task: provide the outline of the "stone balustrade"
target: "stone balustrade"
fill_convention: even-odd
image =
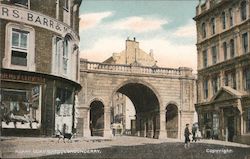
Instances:
[[[158,75],[162,75],[181,76],[192,76],[192,69],[190,68],[184,67],[180,67],[176,69],[174,68],[153,67],[139,66],[128,65],[116,64],[111,64],[95,62],[91,62],[84,59],[81,59],[81,71],[104,71],[108,72],[127,73],[145,74]]]

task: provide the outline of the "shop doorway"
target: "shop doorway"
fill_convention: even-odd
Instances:
[[[234,116],[230,116],[227,118],[228,128],[228,141],[232,142],[233,140],[235,130],[234,121]]]

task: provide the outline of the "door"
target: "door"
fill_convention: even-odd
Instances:
[[[228,125],[228,141],[231,141],[232,143],[233,139],[235,130],[234,121],[234,116],[229,116],[227,120],[228,122],[227,121]]]

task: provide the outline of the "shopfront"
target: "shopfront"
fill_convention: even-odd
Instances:
[[[27,130],[33,134],[39,134],[41,126],[42,99],[43,89],[45,82],[45,78],[37,76],[21,74],[17,72],[11,72],[5,71],[1,73],[1,89],[0,93],[1,103],[0,108],[1,106],[1,126],[3,135],[11,131],[10,135],[15,134],[20,134],[23,130]]]
[[[2,70],[1,75],[1,87],[0,96],[1,100],[0,111],[0,131],[0,135],[7,136],[54,136],[59,130],[63,133],[67,132],[69,133],[74,131],[74,118],[75,98],[76,92],[80,89],[80,85],[71,81],[61,78],[55,77],[50,75],[26,72],[24,71]]]
[[[211,139],[216,139],[233,142],[249,143],[249,133],[247,127],[250,115],[248,113],[249,107],[247,101],[248,97],[244,94],[239,93],[235,91],[231,91],[232,89],[223,87],[211,100],[205,104],[200,105],[196,105],[196,109],[199,115],[198,118],[199,118],[200,130],[204,138]]]

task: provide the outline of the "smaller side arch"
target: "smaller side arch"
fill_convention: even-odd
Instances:
[[[93,99],[89,106],[90,112],[89,110],[90,116],[89,114],[90,120],[89,126],[90,128],[91,136],[104,136],[104,103],[99,100]]]
[[[180,131],[179,126],[179,110],[177,105],[176,102],[169,102],[166,106],[165,111],[166,109],[165,117],[166,125],[167,137],[170,138],[178,138],[179,132]]]
[[[92,102],[93,103],[94,101],[98,101],[102,102],[102,103],[105,107],[105,103],[103,99],[98,97],[95,97],[91,99],[87,102],[87,107],[90,108]]]
[[[179,111],[180,109],[180,107],[178,103],[174,101],[170,101],[166,104],[165,109],[166,111],[167,106],[170,105],[175,105],[178,109]]]

